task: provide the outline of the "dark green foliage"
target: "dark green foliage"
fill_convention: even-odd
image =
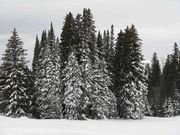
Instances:
[[[32,68],[35,75],[36,73],[37,72],[39,67],[39,63],[38,58],[39,60],[40,47],[40,43],[37,35],[36,38],[36,39],[34,51],[34,58],[33,56]]]
[[[72,46],[74,43],[75,41],[76,43],[75,38],[75,21],[73,16],[71,12],[68,12],[70,13],[66,15],[63,28],[62,29],[61,37],[60,39],[61,41],[60,45],[61,43],[60,47],[61,45],[60,51],[61,49],[61,55],[62,69],[64,68],[68,58],[68,56],[71,52],[69,51],[71,51],[71,47],[74,47]]]
[[[83,44],[87,44],[90,51],[90,54],[89,54],[92,64],[94,64],[96,52],[97,51],[95,47],[96,43],[96,36],[95,34],[96,32],[94,23],[96,22],[93,20],[93,16],[90,9],[88,9],[84,8],[83,12],[82,21],[82,33],[83,31],[82,38],[82,42]]]
[[[148,79],[149,79],[148,84],[148,99],[151,109],[153,117],[154,116],[158,116],[160,99],[160,84],[161,72],[159,60],[158,61],[157,55],[155,52],[153,55],[152,61],[151,68],[149,72]]]
[[[101,34],[99,30],[97,38],[97,42],[98,56],[99,58],[103,58],[105,54],[104,53],[104,48],[103,39]]]
[[[114,27],[115,26],[111,25],[110,33],[109,30],[104,31],[103,39],[104,49],[104,54],[105,52],[104,56],[106,61],[108,65],[108,69],[111,70],[112,66],[111,68],[112,63],[111,63],[113,59],[115,52],[115,45],[114,41],[115,43],[114,32]]]
[[[164,67],[162,77],[160,91],[161,100],[160,101],[160,109],[161,111],[159,115],[162,116],[172,116],[172,113],[170,113],[172,109],[173,108],[169,106],[172,106],[171,98],[172,96],[173,86],[174,88],[173,84],[174,80],[172,78],[171,70],[172,72],[171,65],[171,60],[170,55],[168,55],[165,66]],[[170,110],[168,109],[171,108]]]
[[[174,47],[174,51],[172,55],[168,55],[165,66],[164,66],[162,78],[161,85],[160,93],[161,97],[161,111],[160,116],[173,116],[178,114],[179,112],[180,107],[179,104],[179,95],[178,91],[179,81],[179,50],[177,44],[175,43]],[[169,111],[170,106],[172,106],[170,110]],[[165,108],[164,106],[165,104]]]
[[[36,104],[37,96],[37,92],[36,85],[33,83],[35,83],[35,79],[38,78],[40,67],[41,67],[40,62],[40,58],[39,53],[40,55],[40,48],[41,50],[40,45],[40,43],[37,35],[36,38],[36,39],[34,51],[34,55],[32,65],[32,75],[30,81],[31,83],[32,81],[32,88],[34,89],[33,98],[32,96],[33,101],[31,110],[31,114],[34,116],[32,117],[39,118],[38,107],[37,102]]]
[[[163,71],[161,83],[161,98],[162,100],[167,98],[171,96],[172,94],[171,90],[172,86],[172,82],[170,81],[173,81],[171,77],[172,77],[170,71],[171,73],[171,62],[170,55],[168,55],[165,65]]]

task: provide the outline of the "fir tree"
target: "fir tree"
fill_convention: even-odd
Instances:
[[[161,71],[159,61],[157,57],[157,55],[155,52],[153,55],[151,69],[151,73],[150,71],[149,75],[148,80],[149,78],[148,87],[148,99],[151,109],[152,112],[154,116],[157,116],[159,111],[160,95],[160,85]]]
[[[115,43],[114,31],[114,27],[115,26],[111,25],[110,38],[110,42],[109,53],[110,57],[109,55],[110,62],[109,66],[110,64],[110,66],[113,64],[111,63],[114,56],[115,50],[115,45],[114,41]],[[113,67],[109,67],[111,68]]]
[[[179,63],[180,65],[179,61],[180,57],[179,52],[180,54],[179,49],[177,43],[175,43],[174,46],[173,52],[174,51],[171,57],[173,58],[171,58],[172,60],[171,67],[172,81],[173,79],[172,84],[173,82],[172,89],[172,98],[171,96],[172,100],[174,112],[174,115],[177,115],[179,112],[180,107],[179,104],[180,106],[178,99],[179,101],[178,97],[179,99],[178,95],[179,87],[179,80],[178,82],[179,76],[178,77],[179,73]]]
[[[41,61],[43,66],[40,70],[39,73],[40,73],[36,83],[38,91],[38,97],[37,101],[39,106],[38,109],[40,113],[40,117],[43,118],[61,118],[62,116],[62,93],[60,83],[61,85],[60,72],[60,65],[59,48],[58,50],[59,45],[57,44],[56,43],[54,32],[52,24],[51,25],[50,29],[48,32],[48,37],[46,37],[46,33],[45,32],[43,33],[41,42],[42,44],[42,48],[43,52],[40,52],[40,57],[42,54]]]
[[[37,73],[36,72],[38,71],[39,65],[38,66],[39,62],[38,60],[39,56],[38,57],[40,50],[40,45],[39,40],[37,35],[36,38],[36,39],[34,51],[34,55],[32,64],[32,68],[35,76]]]
[[[41,106],[44,99],[45,101],[45,97],[44,97],[47,90],[45,90],[46,82],[47,84],[46,76],[47,72],[46,67],[46,63],[48,58],[47,43],[47,36],[46,31],[43,31],[42,34],[40,44],[38,59],[37,58],[39,67],[38,68],[38,72],[35,72],[33,71],[35,79],[34,77],[34,85],[35,93],[34,98],[35,102],[34,107],[34,111],[36,111],[36,113],[34,117],[39,118],[43,118],[40,115],[42,111],[41,108]]]
[[[106,45],[107,43],[106,42],[107,40],[106,39],[107,37],[106,30],[104,30],[103,35],[103,44]]]
[[[170,85],[170,79],[169,81],[170,77],[170,68],[171,62],[170,55],[168,55],[165,65],[163,69],[163,72],[161,82],[161,87],[160,88],[161,92],[160,90],[161,100],[163,100],[169,97],[170,95],[170,91],[169,91],[171,86]]]
[[[75,39],[74,40],[75,36],[74,34],[75,21],[73,16],[71,12],[68,12],[70,13],[66,15],[63,28],[62,27],[61,40],[60,38],[61,42],[61,54],[62,70],[65,66],[68,58],[68,54],[69,55],[71,50],[70,50],[73,45],[74,45]]]
[[[177,44],[175,44],[174,47],[174,51],[172,55],[168,55],[168,57],[165,66],[163,70],[163,75],[161,83],[161,116],[167,116],[167,110],[164,110],[169,108],[168,105],[173,107],[173,115],[169,114],[169,116],[174,116],[178,114],[179,112],[179,105],[178,88],[178,72],[179,64],[179,50]],[[164,109],[164,105],[165,103],[167,107],[165,108]]]
[[[91,81],[93,73],[92,73],[93,71],[92,66],[92,62],[90,56],[90,50],[88,46],[88,43],[82,41],[83,45],[82,44],[83,49],[82,47],[81,58],[81,63],[80,67],[82,74],[82,84],[83,84],[81,88],[83,92],[82,98],[83,97],[80,107],[81,106],[80,110],[84,113],[85,117],[92,117],[92,114],[90,114],[90,110],[92,107],[92,95],[91,97],[92,89],[92,83]],[[83,115],[82,113],[82,117],[84,117]]]
[[[81,88],[83,84],[82,83],[82,77],[80,68],[78,63],[74,54],[74,52],[71,52],[70,56],[68,58],[68,62],[66,66],[62,72],[62,74],[66,77],[62,80],[62,84],[63,82],[65,86],[64,88],[65,90],[64,97],[65,113],[64,111],[65,116],[64,117],[68,119],[79,119],[80,117],[80,112],[79,108],[81,107],[80,105],[82,101],[81,102],[82,96],[82,92]]]
[[[86,7],[83,11],[82,22],[83,38],[82,36],[83,40],[83,43],[84,41],[86,45],[87,43],[89,50],[90,48],[90,53],[89,55],[92,62],[93,65],[95,59],[94,57],[97,52],[96,51],[95,46],[96,42],[96,38],[95,34],[96,32],[94,23],[95,23],[93,19],[93,16],[90,9],[86,9]]]
[[[117,117],[117,108],[116,99],[114,93],[113,94],[109,87],[112,84],[111,79],[109,75],[110,74],[107,68],[107,64],[104,57],[102,57],[104,52],[99,50],[98,49],[99,55],[101,57],[96,56],[95,64],[93,68],[94,69],[92,77],[93,84],[92,87],[93,91],[92,92],[93,104],[92,109],[94,110],[95,116],[93,116],[97,119],[109,118],[113,118]]]
[[[108,65],[108,68],[111,69],[112,67],[111,68],[112,63],[111,62],[114,56],[115,49],[115,45],[114,40],[115,40],[114,35],[114,27],[115,26],[111,25],[110,33],[109,30],[105,31],[104,32],[103,40],[105,55],[105,59]]]
[[[81,60],[82,50],[83,46],[82,48],[83,43],[82,45],[83,38],[84,34],[83,36],[84,31],[83,33],[83,27],[82,16],[81,14],[77,14],[76,19],[75,17],[74,31],[75,29],[74,34],[74,44],[73,42],[74,46],[74,52],[78,62],[78,64],[81,64]]]
[[[106,62],[109,62],[110,60],[110,34],[108,29],[106,32],[105,45],[104,44],[105,52],[105,56]]]
[[[40,50],[40,44],[38,36],[36,36],[35,46],[34,51],[34,55],[32,63],[32,75],[30,81],[31,83],[32,81],[32,88],[34,89],[33,98],[32,96],[33,101],[32,105],[31,112],[33,116],[33,117],[38,118],[39,118],[39,114],[37,108],[38,106],[36,102],[37,98],[37,91],[35,83],[36,78],[38,78],[40,66],[39,56]]]
[[[104,57],[105,53],[104,55],[104,50],[103,39],[101,34],[99,30],[97,38],[97,46],[98,52],[98,56],[100,59]]]
[[[120,118],[124,118],[139,119],[143,118],[144,113],[146,104],[148,104],[146,98],[147,92],[146,87],[147,89],[146,80],[144,75],[144,71],[142,63],[143,57],[142,59],[141,48],[141,41],[138,36],[137,32],[133,24],[130,28],[126,27],[125,32],[121,31],[118,36],[116,47],[116,52],[114,62],[114,75],[113,79],[114,87],[117,100],[119,116]]]
[[[81,51],[82,49],[81,58],[81,63],[80,65],[82,73],[83,83],[82,89],[83,93],[83,106],[82,110],[85,110],[85,115],[87,116],[85,117],[98,119],[107,118],[113,117],[113,116],[116,112],[116,103],[115,98],[112,92],[108,89],[110,79],[106,71],[107,66],[106,65],[104,59],[103,61],[104,53],[100,54],[100,47],[102,50],[102,43],[100,43],[102,40],[99,34],[99,43],[97,48],[96,42],[94,21],[92,19],[92,15],[90,9],[84,9],[83,14],[82,24],[83,24],[82,30],[83,34],[82,39],[82,46]],[[101,56],[101,60],[100,61],[99,56]]]
[[[31,90],[28,83],[29,79],[29,75],[28,72],[29,70],[26,64],[27,64],[25,49],[23,49],[23,44],[16,31],[16,29],[14,29],[6,47],[5,53],[2,59],[4,61],[3,62],[1,66],[0,87],[1,91],[1,105],[3,112],[5,115],[13,117],[28,116],[30,112],[30,107],[32,103],[31,96]]]
[[[165,113],[169,111],[167,110],[172,107],[168,107],[171,106],[172,106],[172,101],[171,103],[172,99],[172,94],[174,86],[172,75],[171,63],[171,59],[170,55],[168,55],[163,71],[161,83],[160,90],[160,95],[161,99],[160,106],[161,111],[159,115],[162,116],[167,117],[168,113]],[[168,117],[173,116],[173,114],[172,116],[170,113]]]

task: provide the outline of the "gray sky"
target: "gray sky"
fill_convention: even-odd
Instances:
[[[92,12],[94,16],[95,24],[97,26],[97,30],[101,30],[109,28],[111,24],[114,24],[116,34],[121,29],[125,29],[127,25],[135,24],[136,27],[140,35],[140,37],[143,41],[143,53],[146,59],[151,60],[153,52],[157,52],[160,60],[165,59],[167,54],[172,52],[174,42],[180,43],[180,0],[0,0],[0,58],[4,52],[4,49],[13,29],[16,28],[19,33],[22,40],[23,40],[25,48],[28,49],[28,59],[32,60],[35,38],[36,34],[40,35],[43,29],[48,29],[51,21],[53,22],[54,28],[57,36],[60,36],[61,30],[65,15],[70,11],[75,15],[77,12],[82,13],[83,8],[91,8]]]

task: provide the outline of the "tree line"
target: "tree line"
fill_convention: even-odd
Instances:
[[[70,12],[65,17],[61,34],[59,38],[55,36],[52,22],[48,31],[44,30],[40,38],[36,37],[33,60],[31,69],[27,66],[26,51],[23,47],[23,44],[15,28],[7,44],[5,52],[2,58],[3,62],[0,67],[0,113],[5,116],[16,117],[25,116],[40,119],[77,119],[81,120],[86,119],[113,119],[117,118],[130,119],[142,119],[145,115],[152,116],[169,117],[179,115],[180,111],[180,54],[178,46],[175,42],[173,54],[168,55],[165,65],[162,70],[156,53],[154,53],[151,64],[145,64],[141,49],[142,43],[134,24],[124,30],[120,31],[115,39],[113,25],[102,33],[100,31],[97,33],[93,16],[90,9],[83,9],[83,13],[75,16]]]

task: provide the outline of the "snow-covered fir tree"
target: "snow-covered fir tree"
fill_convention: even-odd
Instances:
[[[107,64],[104,57],[96,57],[95,64],[93,67],[94,71],[93,69],[92,81],[93,83],[92,87],[93,91],[92,90],[93,105],[93,110],[95,110],[95,114],[96,114],[95,118],[99,119],[108,118],[115,118],[117,115],[117,108],[116,99],[114,94],[109,88],[109,87],[111,84],[111,79],[109,75],[110,74],[108,70],[107,69]],[[100,55],[103,56],[103,55],[104,54]],[[101,53],[103,53],[102,51]]]
[[[63,93],[61,92],[61,88],[60,69],[60,65],[59,48],[59,44],[56,44],[56,42],[53,28],[52,23],[50,29],[48,32],[48,36],[47,37],[45,32],[43,32],[41,43],[40,54],[39,54],[41,65],[42,66],[39,72],[39,74],[35,84],[38,91],[37,93],[37,97],[38,109],[40,113],[40,117],[43,118],[62,118],[62,97]]]
[[[80,105],[82,101],[81,102],[82,96],[82,89],[81,89],[83,84],[82,83],[82,76],[80,68],[76,58],[74,52],[72,51],[68,58],[68,61],[66,66],[63,70],[62,72],[63,76],[65,76],[62,81],[62,82],[64,85],[64,103],[65,107],[64,112],[65,115],[64,118],[71,119],[79,119],[80,117]]]
[[[130,26],[132,27],[127,27],[124,32],[121,31],[118,36],[116,47],[116,52],[114,62],[114,67],[113,71],[114,77],[113,76],[114,91],[116,95],[118,108],[119,116],[120,118],[135,119],[142,119],[144,115],[145,107],[145,101],[147,92],[145,79],[143,66],[142,61],[143,60],[141,52],[141,43],[134,25]]]
[[[96,50],[97,48],[96,60],[94,68],[95,71],[94,80],[96,80],[97,84],[97,86],[95,87],[99,88],[99,92],[102,93],[102,96],[98,97],[99,101],[104,103],[106,107],[102,108],[103,107],[98,107],[102,109],[103,110],[99,110],[103,113],[106,113],[103,115],[104,114],[100,115],[108,118],[116,117],[117,115],[117,108],[116,99],[114,94],[110,89],[111,84],[112,86],[112,80],[110,75],[111,75],[110,71],[108,70],[108,66],[106,61],[105,58],[105,50],[102,37],[100,32],[99,31],[97,38],[97,43]],[[101,98],[104,97],[104,99]]]
[[[26,116],[30,115],[30,107],[32,103],[31,96],[32,91],[29,82],[30,77],[29,79],[30,74],[29,70],[27,66],[26,53],[24,48],[23,50],[23,44],[17,33],[16,29],[14,29],[11,37],[8,41],[8,43],[6,47],[5,53],[2,59],[3,62],[1,66],[0,82],[1,98],[0,105],[2,108],[2,113],[7,116],[15,117]]]
[[[95,59],[95,63],[93,66],[91,60],[88,54],[90,54],[90,50],[87,46],[87,44],[84,44],[84,47],[82,53],[82,57],[81,62],[82,62],[80,66],[82,74],[82,88],[81,86],[82,91],[82,95],[81,110],[84,111],[85,111],[85,117],[95,119],[111,118],[116,116],[117,110],[116,105],[116,101],[115,97],[111,91],[109,90],[108,86],[110,83],[110,81],[108,75],[104,72],[106,72],[106,65],[102,65],[105,64],[97,61],[99,60]]]
[[[44,98],[43,99],[43,95],[45,95],[46,91],[45,92],[44,88],[47,82],[46,81],[46,61],[48,57],[47,46],[47,36],[46,31],[43,31],[42,34],[40,44],[39,50],[39,54],[36,56],[35,54],[33,59],[37,59],[35,60],[38,61],[38,67],[35,68],[39,68],[38,69],[36,73],[33,67],[33,69],[34,82],[35,96],[34,94],[35,101],[34,110],[36,110],[36,112],[37,112],[35,117],[38,118],[40,118],[40,113],[42,112],[40,106],[41,106],[41,102],[42,102]],[[34,52],[38,52],[35,50],[34,50]],[[34,48],[36,49],[37,47]]]
[[[72,64],[72,60],[69,60],[67,65],[63,71],[63,76],[65,76],[63,79],[63,84],[65,84],[64,102],[65,106],[65,117],[71,119],[80,119],[84,117],[91,118],[99,119],[106,118],[112,118],[116,111],[116,103],[115,98],[112,92],[108,88],[109,83],[108,76],[105,72],[106,65],[102,65],[103,62],[98,60],[97,53],[96,41],[95,37],[95,29],[94,22],[92,19],[92,15],[90,9],[84,9],[82,17],[78,14],[75,20],[75,26],[74,31],[76,34],[70,38],[74,38],[76,42],[72,43],[73,44],[69,46],[74,46],[74,50],[73,54],[76,58],[75,60],[78,64],[77,66],[75,61]],[[76,95],[73,91],[70,97],[76,98],[76,101],[71,100],[71,102],[69,100],[69,91],[73,90],[77,90],[79,91]],[[80,70],[73,71],[65,73],[70,70],[75,63],[75,67]],[[77,101],[77,105],[73,110],[73,106],[68,105]],[[72,83],[68,81],[77,80]],[[72,54],[68,57],[70,58],[73,57]],[[74,86],[70,88],[69,83],[72,84],[71,86]],[[74,85],[77,85],[78,82],[78,87],[76,87]],[[72,52],[69,49],[68,52]],[[71,62],[71,65],[68,64]],[[70,102],[69,104],[66,102]]]

